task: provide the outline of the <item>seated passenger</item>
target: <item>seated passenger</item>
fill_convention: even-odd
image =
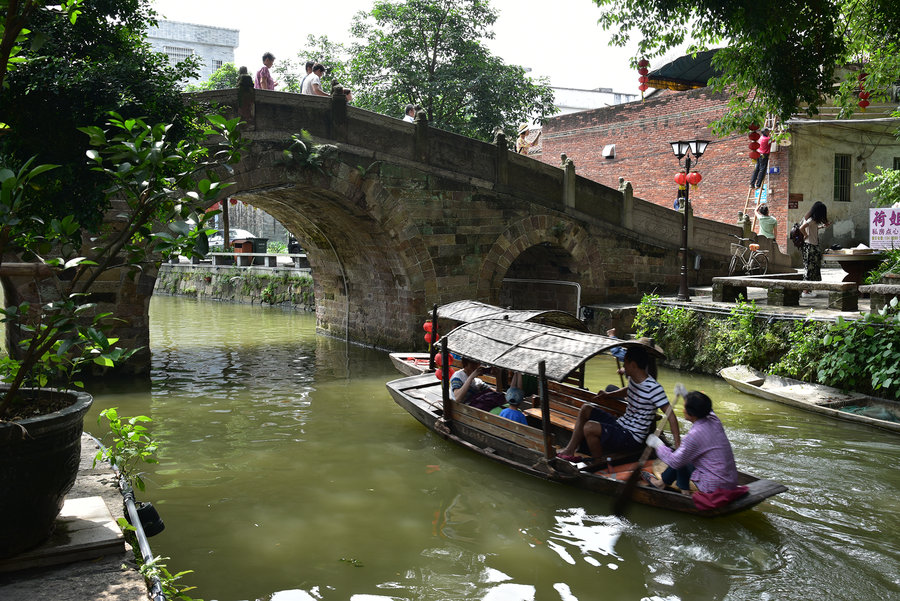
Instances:
[[[489,369],[464,356],[461,360],[462,369],[456,371],[451,378],[449,384],[453,398],[457,401],[485,411],[489,411],[506,403],[505,397],[478,377]]]
[[[669,466],[661,475],[662,480],[644,471],[643,476],[646,481],[657,488],[662,488],[676,482],[679,489],[685,492],[689,492],[692,481],[700,492],[712,492],[723,489],[735,489],[738,485],[738,475],[732,449],[720,420],[712,411],[712,403],[708,396],[698,391],[692,391],[686,395],[684,407],[684,417],[693,424],[676,451],[670,450],[654,433],[647,436],[647,445],[656,449],[657,456]]]
[[[506,399],[509,406],[500,412],[501,417],[508,419],[527,425],[527,420],[525,414],[518,408],[524,398],[524,394],[521,387],[521,374],[517,372],[512,378],[510,387],[506,392]]]
[[[581,408],[569,443],[556,456],[568,461],[577,461],[575,454],[582,441],[586,441],[592,457],[597,460],[612,452],[629,451],[639,451],[643,446],[644,441],[654,424],[654,416],[657,409],[665,411],[669,403],[663,387],[648,373],[649,355],[645,349],[638,347],[627,348],[623,364],[625,374],[629,379],[628,386],[609,392],[599,392],[594,398],[598,400],[604,398],[627,399],[627,406],[624,415],[617,418],[591,403],[585,403]],[[676,417],[670,413],[668,421],[677,446],[681,440]]]

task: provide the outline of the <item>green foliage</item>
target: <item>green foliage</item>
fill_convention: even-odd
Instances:
[[[900,249],[889,249],[884,251],[885,255],[881,263],[874,269],[870,271],[865,280],[865,284],[874,284],[878,283],[885,273],[900,273]]]
[[[805,381],[816,381],[818,364],[826,350],[823,339],[830,325],[826,322],[814,321],[810,320],[802,321],[794,321],[792,327],[788,333],[787,351],[774,363],[768,367],[767,371],[771,373]]]
[[[892,299],[891,304],[877,313],[870,313],[855,321],[845,320],[841,317],[832,325],[823,340],[827,350],[819,365],[818,379],[823,383],[841,388],[900,398],[900,316],[897,299]]]
[[[190,84],[185,87],[185,91],[192,92],[237,88],[239,84],[240,76],[237,69],[233,63],[225,63],[210,75],[209,79],[197,84]]]
[[[302,130],[300,134],[292,134],[291,143],[283,152],[283,163],[303,169],[313,169],[322,173],[322,166],[326,160],[337,153],[337,147],[329,144],[315,144],[311,135],[308,131]]]
[[[633,35],[638,38],[638,50],[634,59],[660,57],[687,42],[692,42],[691,51],[727,46],[718,52],[713,63],[723,74],[710,82],[716,90],[727,90],[733,97],[729,112],[715,124],[715,132],[721,135],[738,130],[770,113],[785,121],[801,111],[813,116],[832,98],[846,116],[856,109],[858,87],[857,68],[863,68],[868,74],[865,87],[875,101],[882,99],[900,71],[900,13],[894,0],[869,0],[865,2],[850,2],[843,0],[764,0],[750,3],[740,0],[594,0],[601,9],[600,22],[604,29],[614,29],[612,43],[624,47]],[[835,81],[840,82],[835,96]],[[848,71],[844,65],[855,67]]]
[[[143,479],[144,472],[138,471],[143,464],[158,464],[155,456],[158,446],[143,424],[149,423],[153,420],[146,416],[125,417],[119,416],[116,406],[102,411],[97,420],[98,425],[102,425],[102,420],[106,419],[113,440],[98,452],[94,459],[94,467],[99,461],[106,460],[115,465],[119,472],[132,487],[142,491],[146,488]]]
[[[0,137],[0,162],[15,170],[33,156],[40,163],[60,165],[57,169],[40,177],[33,201],[43,219],[71,216],[87,230],[96,232],[108,207],[103,176],[91,171],[82,158],[89,148],[88,141],[76,128],[87,126],[103,126],[110,110],[127,117],[142,117],[149,122],[174,123],[173,135],[202,137],[202,132],[194,129],[194,120],[199,117],[199,110],[181,95],[181,83],[195,73],[196,65],[189,61],[172,67],[164,55],[154,53],[142,39],[147,27],[157,22],[149,0],[94,0],[81,3],[75,23],[65,13],[50,9],[50,3],[37,2],[48,9],[33,11],[27,28],[40,32],[40,46],[25,46],[18,56],[22,61],[6,80],[7,86],[0,91],[1,118],[12,130],[10,134]]]
[[[190,591],[196,589],[196,587],[183,585],[177,582],[184,576],[193,572],[192,570],[182,571],[173,575],[162,562],[171,558],[158,556],[149,561],[140,565],[140,573],[145,579],[150,580],[156,578],[160,583],[165,599],[173,601],[203,601],[199,599],[195,600],[186,594]]]
[[[666,307],[658,304],[659,299],[658,295],[645,295],[638,306],[633,326],[638,337],[651,337],[665,350],[669,361],[683,368],[688,369],[693,365],[695,353],[693,342],[697,336],[700,323],[695,313],[682,307]]]
[[[287,253],[287,244],[284,242],[276,240],[271,240],[267,242],[267,252],[274,254],[283,254]]]
[[[876,207],[890,207],[897,203],[900,203],[900,170],[885,168],[881,166],[877,166],[879,173],[866,172],[863,180],[855,185],[862,186],[868,185],[867,192],[872,193],[872,204]]]
[[[309,59],[321,61],[329,70],[323,83],[323,89],[330,90],[330,83],[338,83],[353,90],[353,105],[384,114],[401,117],[406,104],[420,105],[426,111],[431,126],[489,141],[499,125],[513,141],[518,125],[536,115],[538,121],[557,112],[547,80],[532,80],[522,67],[505,63],[489,51],[483,41],[492,39],[497,14],[487,0],[375,0],[372,10],[355,15],[350,32],[357,41],[347,46],[331,42],[325,37],[307,39],[309,46],[298,54],[299,66],[285,60],[276,70],[287,91],[296,91],[303,76],[302,65]]]

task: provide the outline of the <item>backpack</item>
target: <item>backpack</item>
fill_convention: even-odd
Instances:
[[[804,241],[804,236],[802,232],[798,223],[794,223],[791,229],[789,234],[789,238],[794,244],[798,248],[802,248]]]

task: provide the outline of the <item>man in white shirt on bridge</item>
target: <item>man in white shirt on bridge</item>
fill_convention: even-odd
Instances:
[[[313,66],[312,73],[304,79],[301,94],[324,96],[330,96],[322,90],[321,79],[325,72],[325,67],[318,63]]]

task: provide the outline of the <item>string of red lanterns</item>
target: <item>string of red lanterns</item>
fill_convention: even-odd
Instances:
[[[759,125],[755,123],[751,123],[749,126],[750,132],[747,137],[751,140],[747,147],[750,149],[749,158],[754,161],[758,159],[761,155],[757,150],[759,147],[758,139],[762,136],[755,130],[759,130]]]
[[[860,72],[858,76],[858,86],[859,90],[858,95],[859,98],[858,105],[863,113],[870,104],[869,100],[870,94],[865,88],[865,81],[868,75],[866,72]]]
[[[644,97],[644,93],[649,87],[648,83],[649,79],[648,75],[649,71],[649,61],[646,59],[642,59],[638,62],[639,84],[639,89],[641,92],[642,101]]]

